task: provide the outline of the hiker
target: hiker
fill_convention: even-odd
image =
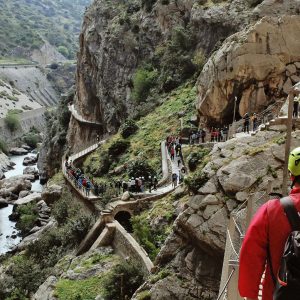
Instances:
[[[157,177],[154,177],[153,182],[153,188],[156,192],[157,189],[158,181]]]
[[[227,141],[228,137],[228,130],[227,126],[224,126],[223,130],[222,128],[223,136],[223,141]]]
[[[174,161],[174,157],[175,153],[174,146],[172,146],[170,150],[171,160]]]
[[[203,143],[205,143],[206,131],[203,129],[201,129],[200,134],[202,144]]]
[[[175,173],[173,173],[172,176],[172,186],[174,189],[177,185],[177,183],[178,175]]]
[[[123,194],[126,190],[127,192],[128,187],[128,183],[127,182],[123,180],[122,184]]]
[[[253,127],[253,131],[256,131],[257,129],[258,123],[258,119],[256,113],[254,113],[252,117]]]
[[[284,212],[283,202],[292,200],[292,205],[299,213],[300,209],[300,146],[291,152],[289,156],[288,167],[291,176],[292,184],[292,189],[289,196],[282,199],[273,199],[261,206],[253,218],[246,233],[241,249],[239,261],[239,289],[240,295],[248,300],[258,299],[258,294],[260,282],[266,266],[266,272],[263,284],[262,300],[282,299],[287,300],[295,300],[299,298],[299,293],[298,293],[288,298],[284,293],[282,298],[274,297],[273,299],[274,283],[281,284],[276,278],[280,278],[282,286],[279,291],[286,292],[293,287],[289,277],[288,281],[282,276],[280,267],[282,259],[286,241],[292,230],[287,216]],[[299,277],[294,279],[296,283],[298,292],[300,289],[300,281]],[[295,257],[298,262],[294,267],[298,269],[297,275],[299,272],[299,257]],[[295,211],[296,220],[299,222],[299,216]],[[289,276],[294,273],[290,272],[283,272]]]
[[[248,112],[244,115],[243,120],[244,118],[243,132],[247,133],[246,132],[246,130],[249,135],[249,124],[250,118]]]
[[[179,169],[179,183],[182,183],[184,180],[184,172],[182,172],[182,168],[180,171]]]
[[[294,96],[293,107],[293,118],[298,118],[299,103],[300,99],[300,95],[299,95],[295,97]]]
[[[98,146],[100,142],[100,137],[98,133],[96,138],[97,142]]]
[[[178,169],[180,167],[181,161],[178,157],[177,163],[178,161]]]
[[[87,181],[86,184],[85,192],[86,190],[86,196],[88,197],[90,193],[91,185],[90,181]]]
[[[149,176],[148,181],[149,192],[151,193],[152,188],[153,184],[152,178],[153,177]]]

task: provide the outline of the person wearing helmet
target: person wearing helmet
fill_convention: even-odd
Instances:
[[[262,277],[265,270],[265,279],[263,283],[262,300],[273,300],[274,285],[271,270],[272,265],[273,274],[277,274],[284,249],[285,242],[291,231],[291,227],[279,199],[272,199],[260,207],[252,219],[245,236],[240,253],[239,262],[239,291],[241,296],[248,300],[257,300]],[[291,176],[292,184],[292,189],[289,195],[298,212],[300,212],[300,146],[291,152],[289,156],[288,167]]]

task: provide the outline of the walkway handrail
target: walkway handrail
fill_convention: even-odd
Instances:
[[[234,267],[229,275],[227,280],[218,297],[217,300],[220,300],[222,296],[226,290],[231,279],[235,271]]]

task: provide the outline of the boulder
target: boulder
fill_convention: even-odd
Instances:
[[[23,198],[27,196],[32,192],[28,190],[24,190],[26,191],[21,191],[19,194],[19,198]]]
[[[20,192],[26,190],[31,190],[32,185],[30,181],[28,179],[28,175],[18,175],[20,176],[15,176],[8,178],[7,178],[0,180],[0,195],[8,195],[6,194],[12,193],[18,195],[19,195]]]
[[[55,287],[58,280],[55,276],[51,276],[46,279],[46,280],[38,289],[34,295],[33,298],[33,300],[42,300],[40,299],[47,300],[53,300],[57,299],[55,296]]]
[[[37,163],[37,156],[28,156],[26,157],[25,157],[23,161],[23,165],[27,166],[29,165],[33,165]]]
[[[48,206],[50,206],[60,198],[62,194],[62,187],[58,185],[54,184],[49,186],[48,186],[43,190],[42,195],[41,194],[43,200],[45,201]]]
[[[29,151],[23,148],[19,148],[15,147],[15,148],[10,149],[9,153],[13,155],[24,155],[28,154]]]
[[[121,198],[122,201],[128,201],[129,200],[131,196],[129,192],[127,191],[125,192],[124,192]]]
[[[29,166],[25,168],[24,167],[23,174],[26,174],[33,175],[35,179],[38,179],[39,177],[39,172],[35,167]]]
[[[8,202],[4,199],[0,199],[0,209],[8,206]]]
[[[203,194],[213,194],[217,193],[217,188],[213,181],[214,180],[209,180],[209,181],[205,183],[205,185],[198,190],[198,193]]]
[[[17,205],[22,205],[35,201],[33,202],[37,202],[41,200],[41,194],[36,192],[33,193],[28,195],[23,198],[19,198],[17,201],[16,200],[14,204]]]
[[[20,147],[26,150],[30,151],[33,149],[28,145],[24,144]]]

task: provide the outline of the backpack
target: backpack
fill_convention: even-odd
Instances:
[[[289,235],[286,241],[278,273],[276,278],[271,263],[270,264],[271,269],[271,273],[275,287],[273,296],[273,300],[294,300],[299,298],[300,292],[300,218],[296,209],[290,197],[285,197],[279,200],[282,206],[292,228],[292,232]],[[269,262],[271,262],[269,254]]]

